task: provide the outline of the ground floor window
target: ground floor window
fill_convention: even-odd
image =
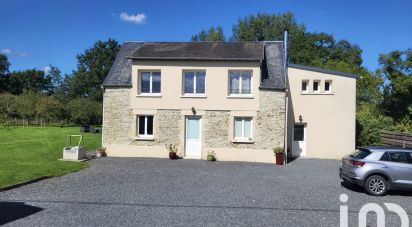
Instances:
[[[152,138],[153,136],[153,116],[137,116],[137,133],[138,137],[143,138]]]
[[[252,141],[252,117],[235,117],[234,122],[234,137],[235,141]]]

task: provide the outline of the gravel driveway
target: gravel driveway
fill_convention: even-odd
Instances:
[[[349,208],[349,225],[357,225],[357,217],[360,207],[369,202],[375,202],[382,206],[385,202],[395,203],[403,207],[408,213],[412,222],[412,192],[394,192],[384,197],[370,197],[355,187],[342,186],[338,174],[339,161],[299,159],[286,166],[278,166],[267,164],[228,162],[212,162],[193,160],[175,160],[140,158],[104,158],[90,161],[90,168],[76,173],[49,179],[0,193],[0,224],[15,226],[126,226],[132,225],[181,226],[220,226],[225,225],[260,226],[339,226],[339,207],[346,204]],[[385,222],[389,227],[399,222],[399,218],[395,215],[387,213]],[[345,204],[340,202],[339,197],[342,192],[349,196],[349,201]],[[369,224],[375,224],[373,219]]]

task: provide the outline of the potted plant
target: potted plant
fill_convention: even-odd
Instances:
[[[209,152],[208,151],[207,160],[210,161],[216,161],[216,155],[214,151],[213,150]]]
[[[98,158],[106,156],[106,149],[105,147],[101,147],[97,149],[96,150],[96,157]]]
[[[276,161],[276,165],[283,165],[284,161],[284,148],[282,147],[275,147],[274,149],[273,147],[273,151],[276,157],[275,160]]]
[[[166,149],[168,150],[169,154],[169,159],[173,159],[171,160],[177,159],[177,150],[176,145],[170,144],[166,144]]]

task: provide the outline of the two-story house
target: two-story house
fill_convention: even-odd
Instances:
[[[102,143],[107,149],[108,156],[139,157],[169,157],[165,145],[172,144],[177,146],[179,155],[185,158],[204,159],[208,152],[215,151],[218,160],[231,161],[274,162],[272,148],[279,146],[287,148],[290,155],[323,158],[337,158],[354,150],[355,144],[355,75],[323,70],[295,65],[285,66],[285,49],[282,41],[270,42],[125,42],[122,47],[104,83],[103,120],[103,132]]]

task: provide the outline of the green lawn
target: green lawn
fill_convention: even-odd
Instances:
[[[0,128],[0,188],[43,176],[58,176],[83,169],[87,167],[87,163],[72,162],[66,161],[58,161],[62,156],[62,150],[66,143],[66,138],[67,134],[80,134],[78,127],[66,127],[62,128],[56,127],[30,127],[28,128]],[[100,146],[101,142],[101,134],[89,133],[85,133],[83,139],[83,146],[87,149],[94,149]]]

